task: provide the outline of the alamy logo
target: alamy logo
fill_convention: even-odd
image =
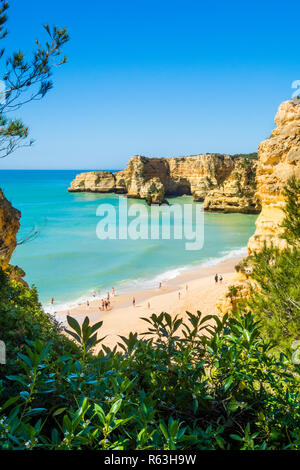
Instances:
[[[140,203],[128,204],[127,198],[120,197],[117,206],[110,204],[103,203],[98,206],[96,213],[102,219],[97,223],[96,233],[98,238],[102,240],[109,239],[114,240],[118,239],[123,240],[129,239],[134,240],[156,240],[161,239],[168,240],[172,239],[177,240],[186,240],[185,249],[189,251],[192,250],[201,250],[204,243],[204,218],[201,206],[196,204],[176,204],[159,206],[155,205],[148,207]]]

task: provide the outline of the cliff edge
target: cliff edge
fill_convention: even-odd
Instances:
[[[285,204],[283,189],[289,178],[294,174],[298,180],[300,177],[300,105],[292,101],[286,101],[281,104],[275,117],[275,122],[277,126],[272,132],[271,136],[259,145],[258,153],[257,180],[257,196],[260,201],[262,208],[261,212],[256,222],[256,230],[254,235],[250,239],[248,245],[248,250],[249,254],[260,250],[263,246],[265,241],[268,246],[271,242],[280,248],[285,248],[285,241],[279,237],[282,232],[280,225],[283,219],[283,208]]]
[[[284,216],[283,209],[286,203],[283,191],[289,178],[293,176],[300,180],[300,104],[293,101],[286,101],[281,104],[275,117],[275,122],[277,126],[272,132],[271,136],[259,145],[256,176],[257,188],[256,196],[261,204],[262,210],[256,222],[256,230],[253,236],[248,241],[248,255],[261,251],[265,242],[268,247],[272,244],[280,249],[286,248],[286,241],[280,237],[282,230],[281,226]],[[251,286],[255,285],[249,273],[237,272],[232,279],[227,293],[218,300],[217,307],[221,315],[234,310],[238,302],[249,295]]]
[[[21,212],[14,208],[10,202],[6,199],[1,189],[0,190],[0,266],[5,269],[7,268],[12,254],[17,245],[16,236],[20,226],[19,220],[21,216]]]

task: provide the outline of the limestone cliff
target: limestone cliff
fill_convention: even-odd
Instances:
[[[268,245],[272,244],[284,250],[287,242],[279,237],[282,232],[281,224],[284,217],[283,209],[285,204],[283,189],[289,178],[293,175],[300,179],[300,104],[292,101],[286,101],[281,104],[275,117],[276,128],[268,139],[259,145],[257,169],[256,173],[257,187],[256,195],[262,207],[261,212],[256,222],[256,230],[253,236],[248,241],[248,251],[249,255],[262,249],[264,242]],[[217,308],[221,314],[234,310],[238,301],[248,296],[255,283],[251,278],[251,274],[242,269],[232,278],[228,292],[217,301]]]
[[[256,180],[255,182],[257,162],[244,159],[239,159],[235,164],[235,168],[224,182],[208,193],[204,201],[204,210],[211,211],[231,212],[248,213],[258,213],[260,209],[260,205],[256,196],[255,197],[256,187]]]
[[[257,196],[260,201],[262,206],[262,210],[257,220],[255,234],[250,239],[248,245],[249,254],[262,248],[265,241],[269,245],[271,243],[284,249],[285,241],[278,237],[283,229],[279,228],[283,218],[283,213],[282,209],[285,203],[283,193],[283,189],[287,181],[293,174],[300,179],[300,105],[292,101],[286,101],[281,104],[275,117],[275,122],[277,126],[269,138],[260,144],[258,152],[257,183]]]
[[[10,260],[12,254],[17,244],[16,235],[19,229],[20,225],[19,220],[21,216],[21,213],[11,205],[11,204],[5,197],[1,189],[0,190],[0,266],[6,269]]]
[[[243,157],[234,157],[229,155],[209,154],[204,154],[187,157],[167,158],[149,158],[142,156],[135,156],[130,159],[125,170],[113,173],[108,171],[94,171],[77,175],[71,184],[69,191],[74,192],[86,191],[104,193],[108,192],[123,193],[128,197],[145,199],[149,203],[163,203],[166,197],[186,195],[193,195],[195,201],[203,201],[210,191],[221,187],[225,187],[226,195],[225,199],[227,212],[239,211],[239,207],[244,212],[252,212],[256,210],[256,204],[254,200],[255,189],[255,181],[254,176],[256,163]],[[218,207],[213,207],[211,203],[207,203],[207,210],[222,210],[221,200]],[[235,174],[242,172],[239,179],[239,184],[234,187]],[[226,183],[231,177],[231,183]]]

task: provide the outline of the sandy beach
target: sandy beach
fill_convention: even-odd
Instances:
[[[84,303],[70,310],[53,312],[58,321],[66,325],[66,316],[68,312],[81,323],[87,315],[92,324],[103,320],[103,325],[101,329],[101,336],[108,336],[103,343],[111,348],[117,343],[119,335],[126,336],[131,332],[143,333],[147,328],[147,324],[140,317],[150,317],[152,313],[158,314],[164,311],[172,315],[179,314],[184,317],[187,311],[194,313],[199,310],[204,314],[216,314],[216,301],[226,289],[229,281],[234,272],[234,266],[239,262],[240,258],[232,258],[215,266],[207,267],[201,267],[184,272],[156,289],[117,295],[111,298],[111,309],[107,311],[100,311],[101,299],[96,297],[88,306]],[[214,279],[215,273],[222,274],[223,281],[216,284]],[[134,307],[132,302],[133,296],[136,302]]]

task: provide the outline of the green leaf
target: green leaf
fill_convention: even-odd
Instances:
[[[122,403],[122,399],[120,399],[116,401],[112,406],[109,413],[114,415],[118,412],[120,408]]]
[[[159,424],[159,426],[166,440],[170,439],[169,438],[167,430],[164,423],[161,421]]]
[[[243,441],[243,439],[238,435],[234,434],[230,434],[230,437],[235,440],[239,441]]]
[[[227,391],[230,386],[231,385],[233,381],[233,377],[231,375],[226,381],[224,387],[224,391]]]
[[[104,426],[105,423],[105,415],[104,411],[100,405],[96,404],[94,405],[94,409],[100,421]]]
[[[65,408],[60,408],[58,409],[54,412],[52,416],[56,416],[62,413],[67,409]]]
[[[81,329],[79,324],[76,319],[72,317],[67,315],[67,321],[70,327],[80,336],[81,336]]]
[[[19,400],[20,397],[18,396],[17,396],[9,398],[0,408],[2,412],[3,411],[11,405],[15,403],[15,402]]]

